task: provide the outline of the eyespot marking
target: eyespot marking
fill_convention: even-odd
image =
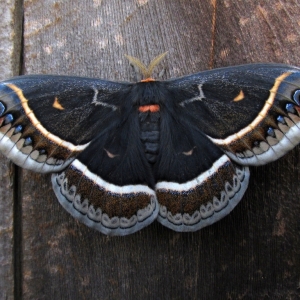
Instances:
[[[297,105],[300,105],[300,90],[296,90],[293,96],[293,99]]]
[[[0,115],[1,117],[4,113],[6,109],[5,105],[1,102],[0,103]]]

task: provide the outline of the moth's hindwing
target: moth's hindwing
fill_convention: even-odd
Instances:
[[[156,191],[160,207],[158,221],[162,224],[176,231],[195,231],[212,224],[227,215],[239,202],[247,189],[250,173],[248,167],[240,166],[231,161],[229,157],[224,154],[208,169],[203,172],[197,177],[185,183],[165,182],[163,181],[156,184]]]
[[[52,182],[54,191],[61,205],[73,216],[88,226],[98,230],[104,234],[115,235],[125,235],[136,232],[154,221],[157,217],[159,207],[154,190],[145,185],[130,185],[118,186],[105,181],[98,175],[87,170],[86,166],[76,159],[69,168],[61,173],[52,175]]]
[[[201,132],[196,130],[188,124],[180,124],[173,114],[171,109],[170,114],[162,111],[161,114],[161,127],[169,129],[161,131],[160,149],[156,165],[154,170],[157,183],[155,187],[157,197],[160,207],[158,221],[164,225],[176,231],[194,231],[204,227],[213,223],[225,216],[234,208],[241,199],[247,189],[250,173],[248,167],[240,166],[235,163],[206,137]]]
[[[58,200],[67,211],[87,225],[107,234],[114,235],[123,235],[132,233],[148,225],[157,218],[159,208],[154,188],[153,177],[149,164],[144,156],[138,130],[128,131],[139,126],[134,115],[123,124],[122,128],[116,128],[94,140],[84,152],[63,172],[52,176],[53,187]]]

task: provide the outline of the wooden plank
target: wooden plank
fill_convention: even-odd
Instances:
[[[125,237],[107,237],[78,223],[61,208],[51,190],[50,176],[43,176],[24,171],[22,184],[23,206],[23,299],[141,299],[228,299],[245,298],[260,299],[264,297],[297,299],[300,271],[299,250],[299,148],[279,161],[259,169],[252,169],[252,177],[248,191],[241,203],[230,215],[214,225],[194,233],[175,233],[156,223],[133,235]],[[25,47],[24,60],[26,73],[48,73],[92,76],[120,80],[130,80],[133,74],[123,54],[135,55],[147,63],[156,55],[169,50],[168,58],[160,66],[158,71],[165,67],[164,79],[214,67],[260,61],[284,62],[300,65],[300,59],[297,52],[300,28],[299,19],[300,8],[296,1],[281,1],[275,5],[269,1],[182,1],[156,1],[152,0],[108,1],[95,0],[90,2],[81,1],[63,2],[46,0],[25,2]]]
[[[17,226],[13,219],[14,209],[16,213],[18,205],[14,205],[14,199],[13,182],[15,181],[13,171],[14,169],[10,167],[8,160],[1,155],[0,158],[0,179],[0,241],[0,299],[13,299],[17,294],[17,282],[20,282],[19,277],[20,273],[15,271],[15,264],[19,261],[19,257],[17,250],[19,243],[17,239]],[[11,1],[0,2],[0,62],[0,81],[2,80],[19,74],[20,64],[21,30],[21,22],[22,22],[20,1]]]

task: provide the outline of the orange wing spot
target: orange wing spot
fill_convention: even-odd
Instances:
[[[141,82],[152,82],[156,80],[150,77],[149,78],[143,79],[142,78]]]
[[[53,104],[53,107],[60,110],[64,110],[64,108],[59,102],[58,98],[56,96]]]
[[[240,93],[232,100],[236,102],[243,100],[245,96],[244,95],[243,91],[241,90],[240,89]]]
[[[153,113],[154,112],[158,112],[160,110],[160,106],[156,104],[157,105],[148,105],[140,106],[139,109],[140,112],[145,112],[149,111]]]

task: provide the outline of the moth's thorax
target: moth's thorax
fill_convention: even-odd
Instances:
[[[148,82],[140,82],[136,83],[132,91],[133,102],[139,106],[151,105],[158,104],[162,103],[162,101],[165,97],[164,92],[164,88],[161,87],[161,82],[157,81],[152,81]]]

